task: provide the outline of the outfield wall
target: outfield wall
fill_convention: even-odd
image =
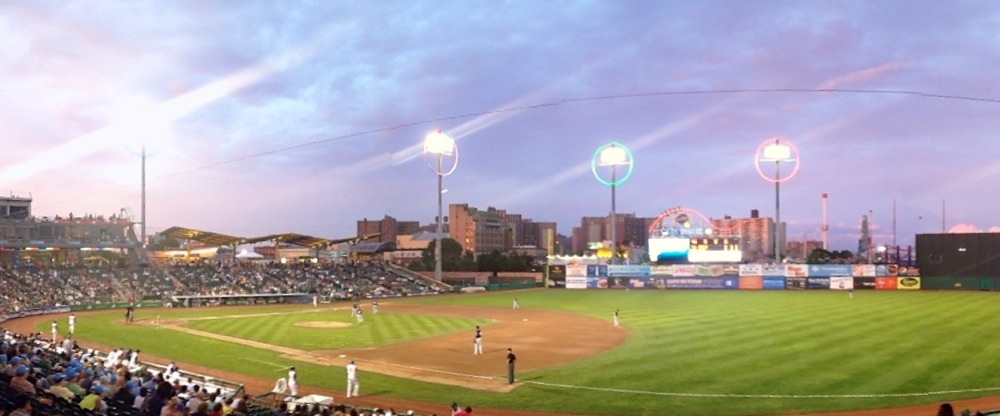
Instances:
[[[732,290],[918,290],[922,288],[922,280],[916,268],[893,265],[876,265],[872,264],[850,265],[822,264],[815,265],[801,264],[776,265],[768,264],[657,265],[558,264],[548,265],[546,272],[546,287],[574,289],[665,289]]]

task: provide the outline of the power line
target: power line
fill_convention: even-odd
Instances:
[[[746,88],[744,89],[697,90],[665,91],[606,95],[564,99],[544,103],[532,104],[426,119],[352,133],[263,151],[223,161],[208,164],[159,176],[153,179],[169,178],[228,165],[265,156],[373,134],[397,130],[408,127],[487,115],[547,108],[568,104],[638,98],[695,95],[767,94],[798,93],[876,94],[881,95],[903,95],[925,98],[953,100],[1000,104],[1000,99],[949,94],[930,93],[914,90],[845,89],[811,88]],[[41,207],[69,202],[133,185],[124,185],[102,191],[67,199],[44,205]]]

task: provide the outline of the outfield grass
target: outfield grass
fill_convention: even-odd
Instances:
[[[439,403],[460,402],[479,406],[588,414],[673,415],[744,415],[853,410],[901,406],[1000,394],[1000,345],[993,338],[1000,330],[1000,303],[996,294],[975,292],[890,292],[856,291],[854,299],[836,291],[610,291],[540,290],[515,293],[523,308],[544,308],[610,319],[612,309],[620,307],[623,324],[630,332],[630,340],[615,350],[568,365],[518,374],[527,383],[510,393],[493,393],[422,383],[370,373],[364,374],[366,392]],[[77,331],[80,338],[142,350],[181,361],[276,379],[275,365],[286,365],[278,353],[148,327],[107,325],[122,316],[118,311],[81,320]],[[260,328],[269,320],[317,320],[304,313],[271,317],[220,319],[195,323],[205,330],[267,342],[279,338],[295,338],[239,328]],[[459,304],[509,307],[512,293],[428,297],[393,300],[415,304]],[[392,330],[381,330],[364,342],[371,344],[402,342],[427,317],[385,314],[395,320]],[[305,384],[343,390],[344,377],[329,377],[330,369],[310,363],[295,363]],[[464,318],[435,318],[439,331],[464,330],[477,321]],[[221,310],[207,308],[166,312],[173,316],[219,315]],[[303,311],[303,306],[267,307],[266,312]]]

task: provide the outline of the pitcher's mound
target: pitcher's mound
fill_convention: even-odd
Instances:
[[[298,322],[293,325],[297,327],[316,328],[326,329],[329,328],[341,328],[350,326],[350,324],[341,322],[315,321],[308,321],[304,322]]]

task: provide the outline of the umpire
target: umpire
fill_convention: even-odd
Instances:
[[[508,378],[509,384],[514,384],[514,373],[515,367],[516,357],[511,348],[508,348],[507,352],[508,374]]]

